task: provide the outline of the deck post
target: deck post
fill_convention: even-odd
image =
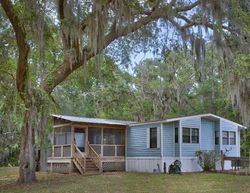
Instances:
[[[71,126],[71,159],[73,156],[73,150],[74,136],[74,128],[75,127]]]
[[[222,149],[221,151],[221,168],[223,172],[224,170],[224,154]]]
[[[88,127],[86,127],[85,132],[85,145],[86,149],[85,147],[86,155],[88,155],[89,154],[88,143],[89,145],[88,140]]]
[[[249,148],[249,152],[248,163],[248,175],[250,175],[250,150]]]
[[[54,157],[54,151],[55,137],[55,129],[53,129],[52,134],[52,157]]]
[[[61,145],[61,156],[59,157],[64,157],[63,154],[63,145]]]
[[[101,157],[103,157],[103,128],[101,128]]]

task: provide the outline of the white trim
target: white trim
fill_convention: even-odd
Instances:
[[[147,128],[146,131],[146,141],[147,139],[146,143],[146,147],[149,148],[150,148],[150,128]]]
[[[160,144],[161,152],[161,157],[163,157],[163,147],[164,149],[163,144],[163,123],[161,123],[160,128],[160,142],[161,146]]]
[[[161,159],[161,157],[157,157],[159,156],[155,157],[126,157],[126,159],[143,159],[141,160],[148,159]]]
[[[180,119],[179,124],[179,155],[180,159],[182,156],[182,139],[183,141],[182,136],[182,122]]]
[[[125,130],[125,158],[127,157],[127,142],[128,138],[127,137],[127,133],[128,127],[126,127]],[[127,171],[127,164],[126,158],[125,160],[125,171]]]
[[[246,129],[248,128],[242,125],[232,121],[216,115],[209,113],[206,114],[202,114],[190,116],[180,117],[168,119],[155,121],[152,121],[140,123],[131,123],[130,126],[144,125],[151,124],[157,124],[171,122],[182,120],[193,118],[201,118],[212,117],[218,119],[223,120],[232,124],[236,126],[240,127],[244,129]]]
[[[160,129],[158,126],[157,129],[157,148],[161,148],[161,126]]]
[[[221,124],[221,120],[219,120],[219,134],[220,134],[219,138],[220,152],[222,149],[222,138],[223,140],[222,131]]]
[[[202,118],[200,118],[200,122],[199,135],[199,145],[201,151],[201,136],[202,122]]]
[[[174,121],[172,125],[173,134],[172,138],[173,140],[172,139],[173,147],[173,154],[176,155],[175,148],[176,145],[175,140],[175,126],[176,128]]]

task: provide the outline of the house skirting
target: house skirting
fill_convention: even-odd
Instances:
[[[161,157],[126,157],[126,171],[131,172],[146,172],[151,173],[158,168],[157,164],[159,165],[161,172],[162,170],[162,161]]]
[[[183,158],[175,157],[127,157],[126,160],[126,171],[131,172],[144,172],[153,173],[154,171],[158,171],[158,164],[159,166],[160,172],[164,172],[164,162],[166,165],[166,170],[168,173],[168,167],[176,160],[180,160],[182,164],[182,169],[181,167],[182,172],[198,172],[202,171],[202,168],[198,165],[196,157],[181,157]]]

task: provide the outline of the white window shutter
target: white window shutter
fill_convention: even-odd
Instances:
[[[150,128],[147,128],[146,133],[146,140],[147,148],[150,148]]]
[[[160,129],[161,128],[157,127],[157,148],[160,148],[161,140],[161,136],[160,138],[161,132],[160,134]]]

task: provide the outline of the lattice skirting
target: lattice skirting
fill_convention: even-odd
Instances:
[[[102,167],[103,165],[103,171],[125,171],[125,162],[103,162],[102,165],[103,163]]]
[[[54,172],[57,173],[70,173],[71,169],[70,164],[68,163],[52,163],[52,167],[51,169],[51,165],[49,162],[48,167],[48,171]]]

